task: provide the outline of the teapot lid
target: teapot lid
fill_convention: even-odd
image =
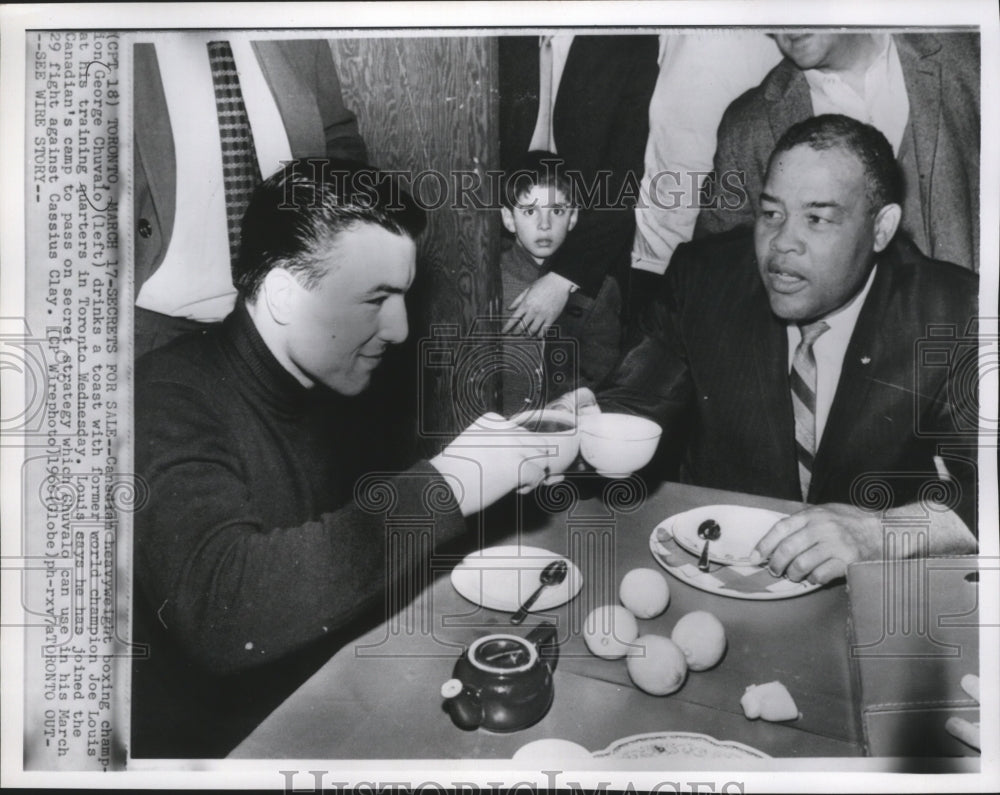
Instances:
[[[484,671],[497,674],[508,674],[526,671],[532,668],[538,660],[538,653],[534,644],[516,635],[499,633],[482,637],[474,641],[468,648],[467,658],[476,667]]]

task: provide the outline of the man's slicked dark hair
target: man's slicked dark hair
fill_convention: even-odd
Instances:
[[[800,145],[806,145],[817,151],[839,148],[853,154],[860,160],[865,172],[865,191],[872,216],[889,203],[901,204],[903,197],[903,183],[901,174],[891,146],[883,134],[874,127],[843,115],[835,114],[825,114],[812,117],[791,126],[778,141],[768,163],[768,171],[778,155]]]
[[[288,270],[308,289],[315,287],[329,269],[326,261],[338,235],[361,224],[374,224],[394,234],[417,238],[426,226],[426,213],[403,188],[397,179],[361,162],[335,159],[293,160],[257,187],[242,221],[240,254],[233,268],[233,282],[242,297],[251,301],[255,297],[267,273],[278,266]]]

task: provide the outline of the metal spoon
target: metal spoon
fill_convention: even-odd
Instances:
[[[707,572],[710,570],[709,557],[708,555],[710,542],[718,539],[721,535],[721,528],[715,520],[710,519],[701,523],[698,529],[697,534],[700,538],[705,539],[705,543],[698,564],[698,569],[703,572]]]
[[[538,598],[545,587],[559,584],[565,579],[568,569],[566,560],[557,560],[547,565],[540,575],[540,585],[530,597],[523,603],[519,609],[510,619],[511,624],[520,624],[527,617],[529,610]]]

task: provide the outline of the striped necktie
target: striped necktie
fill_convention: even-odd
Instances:
[[[208,42],[208,49],[219,121],[229,244],[232,263],[238,259],[241,222],[254,189],[261,179],[254,146],[252,133],[239,82],[238,74],[230,46],[227,41]]]
[[[829,329],[829,325],[821,320],[812,324],[801,327],[802,338],[794,353],[790,378],[790,384],[795,426],[796,450],[800,483],[803,500],[807,500],[812,475],[813,463],[816,450],[816,382],[817,370],[813,347],[816,340]]]

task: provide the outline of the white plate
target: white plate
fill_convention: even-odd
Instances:
[[[529,612],[538,612],[556,607],[573,599],[580,591],[583,581],[581,572],[572,561],[544,549],[527,546],[512,545],[491,547],[470,554],[452,570],[451,581],[457,592],[471,602],[493,610],[515,612],[540,584],[540,573],[550,563],[557,560],[565,560],[568,567],[566,578],[560,584],[546,587]]]
[[[673,516],[658,525],[652,532],[649,542],[653,557],[669,574],[701,590],[732,598],[751,600],[776,600],[799,596],[818,589],[822,585],[806,582],[795,582],[784,577],[773,577],[766,568],[758,566],[728,565],[712,563],[708,572],[701,572],[697,565],[699,556],[686,550],[677,541],[672,531]]]
[[[707,520],[715,520],[721,529],[720,537],[709,544],[709,560],[728,565],[754,565],[750,558],[750,554],[757,542],[781,519],[789,514],[757,508],[724,504],[700,507],[676,515],[669,518],[671,532],[681,547],[698,556],[706,542],[698,536],[698,527]]]
[[[732,759],[769,759],[770,755],[736,741],[721,741],[703,734],[684,732],[656,732],[636,735],[617,740],[603,750],[592,753],[594,758],[635,759],[657,758],[662,759],[709,760]]]

